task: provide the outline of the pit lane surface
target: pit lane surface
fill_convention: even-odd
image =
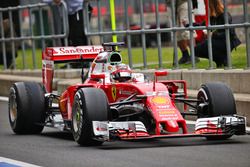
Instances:
[[[173,166],[180,167],[209,167],[213,166],[226,167],[250,167],[250,136],[235,136],[228,140],[224,141],[207,141],[203,138],[162,139],[131,142],[123,142],[119,141],[115,142],[106,142],[103,146],[93,147],[81,147],[74,142],[70,133],[61,132],[56,129],[51,129],[45,128],[41,135],[14,135],[8,123],[7,106],[7,102],[0,102],[0,157],[8,158],[33,164],[40,166],[55,167],[69,166],[70,167],[126,167],[175,167]]]

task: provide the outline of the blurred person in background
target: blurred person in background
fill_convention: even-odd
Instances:
[[[182,31],[177,31],[177,43],[179,48],[180,48],[182,55],[178,62],[180,64],[187,64],[191,63],[191,60],[189,52],[190,33],[189,30],[186,30]],[[189,24],[188,0],[177,0],[175,1],[176,9],[175,7],[176,17],[176,25],[179,27],[185,27],[185,25]],[[197,8],[197,0],[192,0],[193,8]],[[171,4],[171,0],[167,0],[167,5]],[[192,13],[192,21],[195,22],[193,12]],[[194,36],[192,37],[196,38],[197,35],[195,31],[194,32]]]
[[[68,14],[69,32],[68,40],[69,42],[69,46],[74,46],[87,45],[88,43],[87,38],[84,31],[83,9],[83,6],[84,0],[64,0],[67,6]],[[43,2],[53,2],[57,5],[60,5],[62,2],[62,0],[43,0]],[[91,13],[92,9],[91,6],[89,6],[89,10]]]
[[[227,65],[227,53],[226,40],[226,36],[225,29],[216,29],[212,30],[212,45],[213,61],[216,63],[217,67],[222,67]],[[221,0],[209,0],[210,20],[210,24],[213,25],[224,25],[225,23],[224,10],[224,6]],[[194,49],[195,49],[195,56],[203,58],[209,58],[208,51],[208,40],[206,40],[202,42],[197,44]],[[230,28],[230,39],[231,51],[241,44],[240,40],[237,36],[234,28]],[[228,23],[232,25],[232,17],[230,13],[226,13],[228,16]]]
[[[71,46],[80,46],[87,45],[88,43],[88,41],[84,31],[83,9],[83,6],[84,0],[64,0],[65,4],[66,2],[68,13],[68,24],[69,28],[68,45]],[[63,0],[43,0],[43,2],[50,3],[52,2],[57,5],[61,5],[61,4]],[[79,63],[70,63],[70,66],[73,68],[79,68],[83,66]],[[92,9],[92,8],[89,3],[88,8],[89,18],[91,17]],[[88,66],[89,66],[88,62],[83,65]]]
[[[10,38],[11,36],[11,21],[13,24],[13,28],[14,32],[13,35],[14,37],[19,36],[20,36],[20,28],[19,15],[18,10],[12,10],[12,18],[9,18],[9,14],[8,11],[4,12],[3,13],[3,23],[4,37],[6,38]],[[11,42],[7,42],[5,43],[6,49],[6,60],[7,68],[12,68],[13,62],[12,50],[12,46]],[[20,5],[20,1],[18,0],[1,0],[0,3],[0,8],[2,8],[15,7]],[[3,51],[1,45],[0,47],[0,64],[4,65],[3,55]],[[15,50],[19,49],[18,48],[18,43],[15,43]],[[16,51],[15,56],[16,58],[17,56],[17,51]],[[0,35],[1,37],[1,33]]]

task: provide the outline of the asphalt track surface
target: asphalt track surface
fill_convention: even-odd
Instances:
[[[132,142],[125,142],[121,141],[104,143],[103,146],[93,147],[81,147],[75,143],[70,133],[61,132],[55,129],[51,129],[45,128],[42,134],[38,135],[14,135],[8,123],[7,106],[7,102],[0,102],[0,157],[4,157],[41,166],[52,167],[122,167],[209,167],[213,166],[226,167],[250,167],[250,135],[240,136],[235,136],[228,140],[224,141],[208,141],[204,138],[161,139]]]

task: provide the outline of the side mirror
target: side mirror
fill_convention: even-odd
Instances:
[[[103,85],[105,85],[105,74],[91,74],[90,78],[91,76],[91,79],[103,79]]]
[[[153,85],[153,89],[155,92],[155,84],[157,81],[157,77],[162,76],[167,76],[168,72],[166,71],[156,71],[155,73]]]
[[[168,74],[168,72],[166,71],[156,71],[155,74],[155,76],[167,76]]]
[[[91,79],[105,79],[105,74],[91,74]]]

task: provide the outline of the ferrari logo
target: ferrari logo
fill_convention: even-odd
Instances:
[[[112,86],[111,90],[112,94],[112,97],[115,102],[116,99],[116,95],[117,91],[115,86]]]

